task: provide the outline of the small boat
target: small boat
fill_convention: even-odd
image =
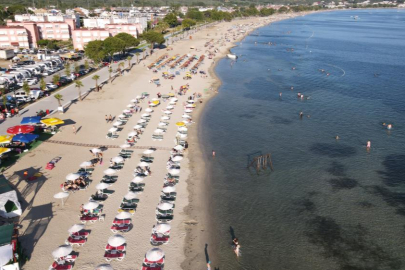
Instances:
[[[237,56],[233,54],[227,54],[227,57],[231,59],[237,59]]]

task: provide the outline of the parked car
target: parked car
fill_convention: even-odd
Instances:
[[[18,97],[20,98],[16,98],[17,103],[20,104],[27,103],[31,102],[31,98],[29,97]]]
[[[44,76],[49,76],[53,74],[54,73],[52,69],[50,69],[43,71],[41,74]]]
[[[49,88],[50,90],[54,90],[58,88],[58,86],[52,83],[48,83],[46,84],[47,88]]]
[[[64,76],[62,77],[61,77],[58,83],[58,85],[59,87],[67,84],[71,82],[73,80],[68,77]]]
[[[22,87],[25,81],[26,82],[27,82],[29,86],[36,85],[34,84],[38,83],[38,81],[36,78],[33,78],[29,79],[25,79],[22,81],[16,84]]]

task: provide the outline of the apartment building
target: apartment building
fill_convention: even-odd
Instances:
[[[9,48],[13,47],[18,48],[30,48],[30,45],[27,31],[24,27],[18,26],[0,26],[0,47],[3,48]]]

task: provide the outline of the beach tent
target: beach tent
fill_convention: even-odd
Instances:
[[[14,268],[8,268],[8,266],[4,267],[7,264],[13,259],[13,245],[11,244],[12,240],[12,236],[14,231],[14,224],[9,224],[1,226],[0,227],[0,269],[20,269],[15,267],[14,265],[9,265]]]
[[[11,218],[22,215],[22,211],[21,206],[18,200],[17,194],[8,181],[3,175],[0,175],[0,216],[7,218]]]

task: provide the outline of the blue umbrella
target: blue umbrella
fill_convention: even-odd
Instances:
[[[39,137],[39,135],[35,134],[16,134],[12,139],[13,142],[16,142],[29,143],[33,141]]]
[[[21,124],[36,124],[40,123],[40,121],[42,117],[38,116],[34,116],[32,117],[25,117],[22,119]]]

